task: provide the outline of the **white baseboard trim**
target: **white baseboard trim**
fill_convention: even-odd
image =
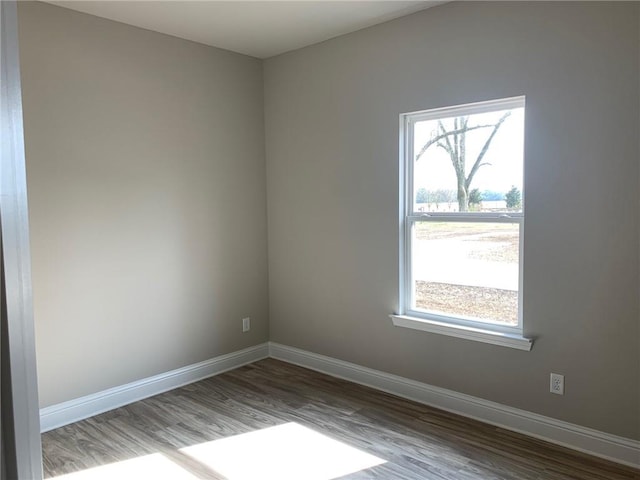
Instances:
[[[277,343],[269,342],[269,356],[274,358],[367,386],[444,410],[569,448],[632,467],[640,468],[640,441],[624,438],[526,411],[405,378]]]
[[[40,414],[41,432],[45,432],[215,375],[270,357],[344,379],[477,420],[629,466],[640,468],[640,441],[624,438],[526,411],[383,372],[329,357],[273,342],[255,346],[124,385],[41,409]]]
[[[45,432],[158,394],[183,386],[268,357],[268,344],[264,343],[259,345],[216,357],[202,362],[184,367],[106,390],[65,402],[40,409],[41,432]]]

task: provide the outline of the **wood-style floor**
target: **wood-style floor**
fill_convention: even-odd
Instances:
[[[313,451],[314,465],[308,463],[306,472],[297,476],[297,480],[341,478],[348,479],[438,479],[601,480],[640,479],[640,471],[631,469],[367,388],[272,359],[267,359],[209,379],[43,434],[43,461],[47,478],[120,462],[158,453],[194,478],[235,479],[228,472],[226,477],[208,463],[184,453],[186,447],[293,422],[301,426],[379,458],[382,464],[336,477],[322,477],[322,468],[337,460],[336,452],[324,456],[322,451]],[[247,446],[238,462],[253,462],[251,446]],[[210,455],[223,455],[227,464],[231,462],[226,444]],[[153,473],[142,475],[138,472],[137,477],[155,478]],[[256,475],[256,480],[280,477]],[[260,445],[268,446],[267,436]]]

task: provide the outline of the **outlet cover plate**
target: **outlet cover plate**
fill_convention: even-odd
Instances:
[[[564,375],[553,373],[551,373],[550,378],[550,392],[556,394],[560,395],[564,395]]]

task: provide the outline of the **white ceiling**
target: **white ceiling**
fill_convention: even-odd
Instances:
[[[139,27],[260,58],[265,58],[309,45],[409,14],[445,2],[428,0],[353,0],[331,1],[312,0],[300,1],[254,1],[234,0],[228,1],[154,0],[121,1],[117,0],[100,0],[96,1],[48,1],[53,4]]]

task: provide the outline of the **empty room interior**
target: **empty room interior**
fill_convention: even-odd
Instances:
[[[465,2],[383,1],[233,2],[147,1],[45,2],[19,1],[16,6],[15,35],[21,91],[36,377],[28,394],[36,399],[37,439],[2,451],[6,478],[117,478],[329,480],[334,479],[640,479],[640,2]],[[9,381],[3,366],[3,395],[13,395],[13,409],[3,407],[3,442],[21,428],[17,386],[5,393],[5,382],[23,381],[13,360]]]

